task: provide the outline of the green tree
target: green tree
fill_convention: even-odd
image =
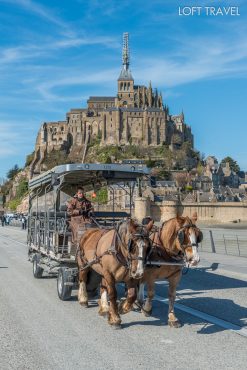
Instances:
[[[91,199],[93,201],[91,202],[96,202],[100,204],[106,204],[108,201],[108,192],[106,187],[104,187],[102,188],[96,192],[96,197]]]
[[[34,158],[34,156],[35,152],[31,152],[33,153],[28,154],[26,157],[25,167],[30,165]]]
[[[148,168],[152,168],[155,167],[155,161],[150,159],[149,157],[149,159],[145,161],[145,163]]]
[[[223,159],[222,158],[221,164],[224,164],[228,162],[231,170],[237,173],[240,171],[240,168],[238,164],[234,159],[229,156],[228,156]]]
[[[17,163],[15,166],[14,164],[14,167],[9,170],[7,174],[7,178],[10,180],[14,180],[13,179],[16,175],[17,173],[21,171],[22,170],[18,167]]]
[[[18,186],[16,190],[16,198],[22,198],[28,191],[28,182],[26,178],[24,176],[20,181]]]
[[[196,168],[197,172],[197,173],[200,177],[203,173],[204,169],[203,165],[199,162],[197,166],[197,170]]]
[[[109,164],[113,163],[112,162],[111,157],[109,156],[107,156],[104,163]]]
[[[11,201],[9,201],[8,205],[7,205],[10,210],[12,211],[16,211],[17,205],[18,207],[21,203],[21,199],[17,198],[12,199]]]

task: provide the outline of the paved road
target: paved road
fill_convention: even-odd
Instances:
[[[246,369],[247,353],[247,340],[245,336],[247,329],[247,277],[245,268],[247,259],[242,258],[236,265],[234,258],[221,262],[221,256],[203,255],[201,267],[183,276],[178,293],[178,302],[182,311],[177,308],[177,314],[184,324],[181,329],[171,329],[166,325],[167,305],[161,301],[167,296],[167,283],[162,281],[157,284],[157,299],[154,303],[153,317],[145,318],[138,312],[133,312],[123,317],[123,330],[115,331],[98,315],[95,301],[88,309],[81,308],[77,302],[75,292],[71,301],[63,302],[57,298],[55,278],[34,279],[32,275],[32,266],[27,260],[25,241],[25,232],[15,228],[0,228],[0,369],[47,369],[168,369]],[[216,317],[225,321],[210,322]],[[234,331],[224,327],[224,322],[231,327]],[[202,317],[205,313],[209,314],[206,320]],[[189,310],[189,314],[183,310]]]

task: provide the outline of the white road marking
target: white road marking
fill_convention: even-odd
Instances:
[[[13,241],[17,243],[25,246],[26,248],[27,244],[26,243],[20,242],[15,239],[13,239],[8,236],[7,236],[0,234],[0,237],[6,238],[8,240]]]
[[[175,303],[175,308],[176,308],[184,312],[188,313],[192,315],[200,318],[214,324],[226,329],[230,330],[242,336],[247,337],[247,329],[234,324],[211,315],[205,313],[187,306],[177,303]],[[158,301],[167,305],[169,305],[169,300],[158,295],[155,295],[154,300]]]
[[[26,230],[20,229],[19,229],[18,225],[17,227],[13,226],[5,226],[5,228],[12,230],[14,230],[18,232],[25,233],[25,230],[27,233],[27,228]]]
[[[161,341],[159,342],[166,344],[173,344],[174,342],[172,340],[168,339],[161,339]]]

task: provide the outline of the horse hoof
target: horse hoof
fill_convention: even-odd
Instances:
[[[180,328],[182,326],[180,322],[179,321],[179,320],[174,321],[168,320],[168,323],[169,327],[176,328]]]
[[[149,311],[145,310],[142,308],[141,310],[142,314],[146,317],[150,317],[152,314],[152,309]]]
[[[79,302],[82,307],[84,308],[88,308],[88,302]]]

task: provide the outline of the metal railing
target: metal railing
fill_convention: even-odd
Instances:
[[[201,229],[203,233],[203,240],[200,244],[200,249],[205,252],[209,252],[236,256],[247,257],[247,231],[243,230],[239,230],[235,231],[231,230],[219,230]]]

